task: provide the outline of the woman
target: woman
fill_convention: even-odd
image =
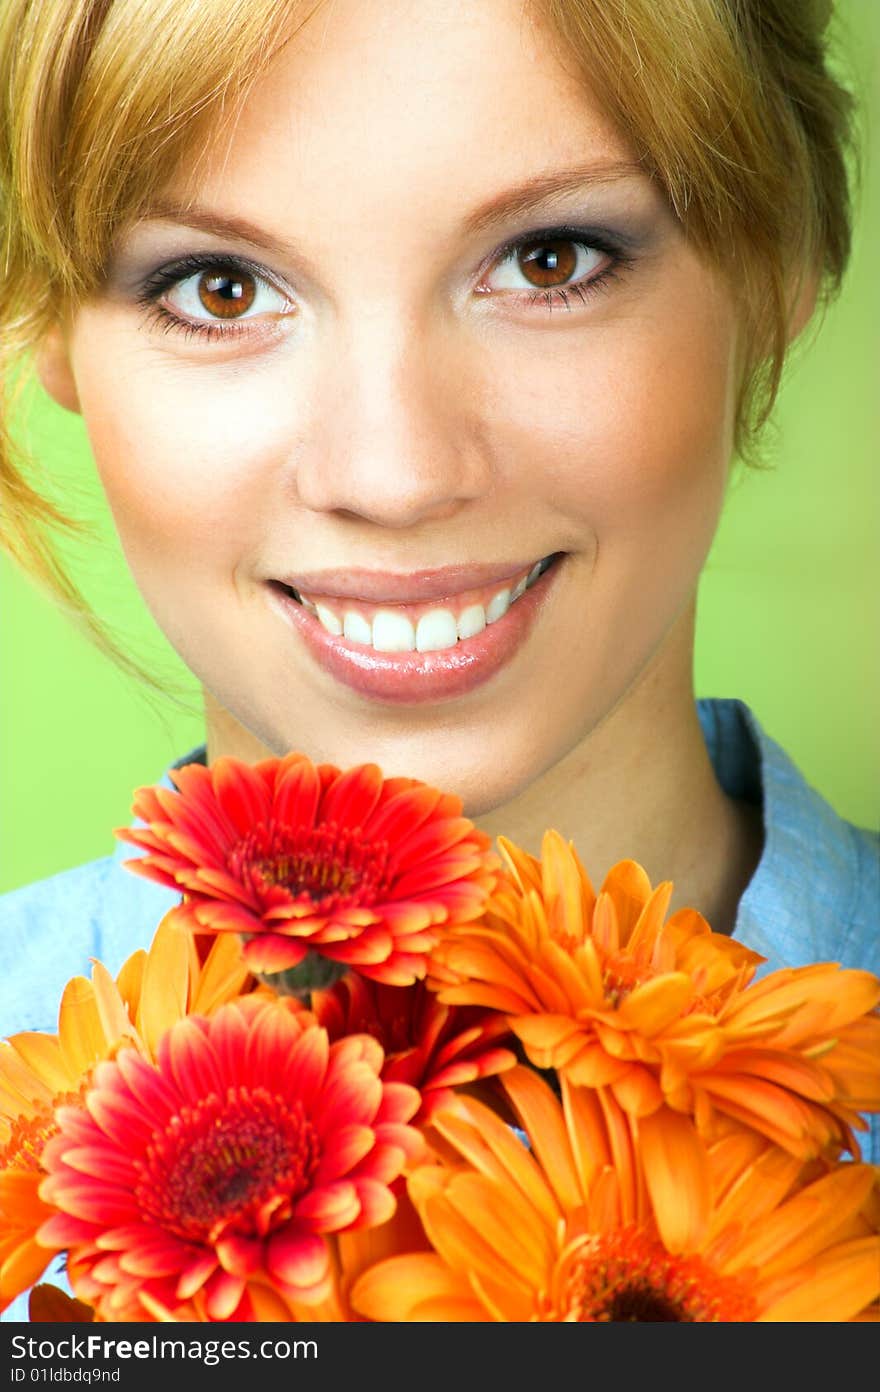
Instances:
[[[478,825],[536,851],[548,824],[573,840],[593,876],[631,856],[722,931],[740,936],[776,966],[828,959],[877,971],[877,838],[837,818],[738,702],[694,702],[691,670],[696,585],[719,519],[733,455],[749,447],[772,401],[785,353],[845,269],[849,237],[844,153],[850,102],[822,65],[823,5],[790,0],[723,6],[559,0],[446,5],[254,3],[228,6],[44,5],[6,0],[1,71],[13,101],[4,132],[7,274],[2,311],[10,343],[34,350],[41,382],[60,405],[83,414],[105,494],[132,574],[154,618],[205,689],[206,753],[252,760],[293,749],[343,767],[366,760],[458,793]],[[12,893],[0,901],[3,1031],[53,1028],[61,985],[96,955],[112,969],[150,934],[171,896],[120,869],[121,854]],[[41,502],[7,459],[7,510],[18,552],[36,554]]]

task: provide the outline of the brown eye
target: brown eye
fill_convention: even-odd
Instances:
[[[257,286],[254,277],[238,268],[216,268],[202,273],[197,283],[198,297],[203,307],[215,318],[232,319],[242,316],[253,304],[257,291]]]
[[[518,249],[516,258],[519,268],[530,284],[538,288],[549,288],[563,285],[570,280],[578,265],[578,244],[567,240],[558,240],[523,245]]]

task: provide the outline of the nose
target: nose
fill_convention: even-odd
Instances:
[[[308,413],[311,428],[299,437],[296,465],[296,490],[301,503],[314,512],[347,514],[386,528],[402,529],[452,517],[461,507],[485,494],[491,485],[492,472],[478,405],[479,387],[464,355],[439,331],[431,336],[412,327],[384,327],[366,320],[327,347]]]

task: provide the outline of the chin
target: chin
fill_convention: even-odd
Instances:
[[[319,731],[309,731],[296,716],[282,719],[261,718],[239,707],[240,713],[236,718],[225,713],[219,718],[234,725],[236,738],[229,740],[229,725],[225,725],[221,737],[223,748],[252,763],[265,757],[282,757],[289,752],[300,752],[316,763],[328,763],[343,769],[365,762],[377,763],[385,777],[411,777],[462,799],[464,815],[476,819],[516,797],[542,771],[531,756],[527,766],[512,767],[510,759],[488,749],[484,740],[472,736],[471,744],[479,744],[479,751],[469,756],[456,746],[454,724],[446,723],[430,735],[412,730],[395,734],[367,725],[356,729],[330,710]]]

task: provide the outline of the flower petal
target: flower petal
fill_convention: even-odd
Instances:
[[[330,1269],[328,1251],[324,1239],[317,1235],[290,1225],[282,1231],[272,1236],[267,1245],[267,1268],[270,1275],[276,1278],[286,1286],[294,1288],[300,1293],[312,1291],[326,1281]]]
[[[645,1178],[664,1245],[672,1252],[698,1251],[705,1237],[711,1212],[711,1195],[706,1151],[690,1119],[664,1108],[638,1121],[638,1136],[642,1152]]]

